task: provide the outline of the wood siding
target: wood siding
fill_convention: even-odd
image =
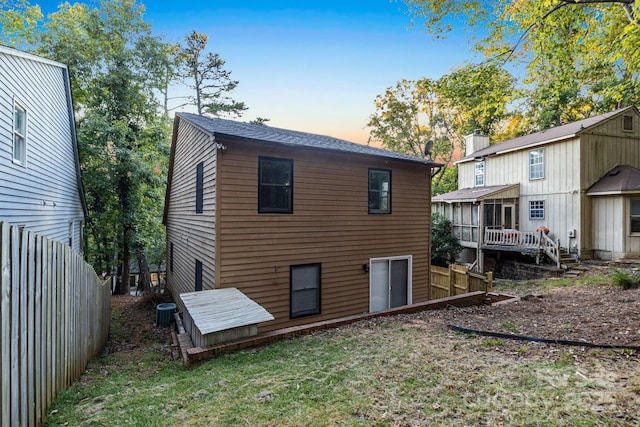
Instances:
[[[78,183],[75,152],[71,130],[71,123],[66,87],[66,71],[63,67],[0,50],[0,219],[16,225],[24,225],[30,230],[64,243],[69,243],[70,224],[73,220],[74,228],[73,249],[79,253],[81,245],[81,226],[84,216]],[[16,99],[27,111],[27,149],[26,167],[13,163],[13,110]]]
[[[633,131],[623,131],[623,116],[621,115],[612,118],[591,131],[582,135],[580,174],[581,178],[581,189],[583,193],[615,167],[621,165],[630,165],[640,169],[640,116],[634,111],[630,111],[626,114],[633,116]],[[582,247],[582,252],[589,257],[592,250],[596,250],[603,243],[599,236],[588,234],[593,230],[602,226],[596,224],[592,225],[593,221],[598,221],[595,210],[603,207],[593,205],[595,198],[583,194],[581,211],[583,227],[582,232],[585,236]],[[610,214],[622,215],[623,211],[618,209]],[[624,218],[616,218],[615,221],[623,221]],[[614,236],[606,238],[610,241]],[[610,231],[610,233],[616,234],[617,232]],[[608,224],[613,220],[609,219]]]
[[[195,291],[196,271],[196,260],[201,261],[203,265],[203,289],[215,289],[216,247],[216,169],[217,153],[213,146],[211,138],[186,121],[179,121],[177,132],[178,144],[173,144],[173,169],[166,223],[169,262],[167,272],[167,285],[176,296],[175,300],[180,304],[177,294]],[[199,162],[204,162],[203,189],[203,213],[196,214],[196,169]],[[171,244],[173,244],[173,255],[171,258]]]
[[[412,286],[414,303],[429,299],[430,229],[430,169],[422,165],[321,150],[285,148],[266,144],[229,141],[218,160],[220,182],[219,195],[219,287],[236,287],[268,310],[275,317],[274,321],[260,325],[260,332],[369,311],[369,275],[363,271],[363,265],[375,258],[409,255],[413,257]],[[258,156],[293,159],[293,214],[258,214]],[[290,265],[321,263],[321,314],[291,320],[289,316],[290,304]],[[392,214],[368,214],[368,168],[392,170]]]
[[[583,233],[579,232],[581,228],[580,215],[580,178],[578,173],[580,165],[580,140],[576,138],[565,141],[544,145],[544,179],[529,180],[529,152],[533,149],[524,149],[485,159],[485,186],[497,185],[520,184],[519,221],[519,229],[523,231],[533,231],[543,225],[551,229],[551,237],[560,239],[562,247],[579,248]],[[473,187],[474,162],[459,163],[459,188]],[[545,211],[545,219],[529,220],[529,201],[544,201]],[[568,239],[568,232],[571,228],[577,230],[576,238]]]

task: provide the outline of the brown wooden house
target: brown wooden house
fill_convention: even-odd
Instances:
[[[179,294],[209,289],[236,288],[270,312],[276,319],[259,326],[264,331],[380,310],[428,300],[430,291],[431,173],[436,164],[427,160],[330,137],[183,113],[175,117],[164,217],[167,233],[167,284],[180,306]]]

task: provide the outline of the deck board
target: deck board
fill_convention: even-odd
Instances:
[[[225,288],[179,294],[185,307],[192,319],[194,324],[199,330],[202,335],[255,324],[275,319],[268,311],[235,288]]]

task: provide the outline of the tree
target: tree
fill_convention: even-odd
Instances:
[[[431,254],[431,263],[434,265],[445,267],[454,262],[463,249],[458,240],[452,233],[451,221],[437,213],[432,214],[432,231]]]
[[[113,266],[115,253],[120,269],[119,293],[129,293],[129,269],[131,253],[136,256],[142,273],[145,269],[147,245],[164,245],[158,236],[161,199],[159,195],[164,187],[168,145],[169,125],[155,96],[155,91],[165,88],[167,68],[172,62],[167,56],[169,50],[162,40],[151,35],[150,27],[143,19],[144,7],[134,0],[102,0],[95,9],[83,4],[61,4],[58,11],[49,16],[40,38],[37,51],[41,54],[69,65],[76,110],[81,162],[87,195],[91,235],[88,255],[91,261],[101,267]]]
[[[247,108],[244,103],[235,101],[227,95],[238,86],[238,81],[231,80],[230,76],[231,72],[224,68],[225,62],[218,53],[208,53],[203,56],[208,40],[208,36],[193,30],[185,39],[186,45],[183,50],[183,56],[186,64],[187,72],[186,77],[192,79],[190,86],[195,92],[192,102],[197,108],[197,113],[201,115],[206,112],[215,115],[233,115],[240,117]]]
[[[546,0],[540,1],[498,0],[461,2],[453,0],[406,0],[407,7],[415,19],[423,19],[427,30],[438,37],[443,37],[458,23],[470,31],[476,30],[477,49],[484,53],[487,59],[526,65],[527,74],[524,80],[529,109],[526,113],[527,119],[521,122],[524,131],[538,130],[610,110],[614,108],[638,103],[640,90],[639,74],[640,66],[640,0]]]
[[[424,158],[425,145],[429,141],[433,141],[433,154],[436,160],[445,165],[434,181],[434,193],[439,194],[457,188],[457,179],[447,170],[456,154],[464,150],[464,136],[478,129],[489,135],[495,134],[510,115],[507,111],[507,105],[517,93],[513,88],[515,80],[509,73],[494,65],[482,64],[461,67],[437,80],[425,78],[415,81],[402,80],[393,87],[387,88],[384,94],[376,97],[376,111],[370,118],[368,125],[371,129],[371,135],[388,149]]]
[[[28,0],[0,0],[0,44],[4,44],[11,47],[20,48],[33,42],[38,23],[43,17],[40,7],[37,5],[29,5]]]

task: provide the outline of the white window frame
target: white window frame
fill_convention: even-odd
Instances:
[[[545,200],[530,200],[529,203],[529,220],[544,220],[546,214]],[[534,217],[534,212],[542,212],[540,217],[537,213]]]
[[[26,167],[27,161],[27,147],[28,113],[27,108],[21,102],[14,98],[13,119],[12,145],[13,149],[12,160],[13,158],[13,163],[21,166]],[[17,129],[18,124],[16,118],[18,112],[22,112],[23,116],[22,125],[21,129]],[[19,140],[23,141],[21,147],[17,146],[17,141]]]
[[[529,160],[529,180],[537,180],[544,179],[544,148],[540,148],[538,149],[529,151],[528,162]]]
[[[485,186],[485,161],[475,162],[474,173],[474,186],[477,187],[481,187]]]

